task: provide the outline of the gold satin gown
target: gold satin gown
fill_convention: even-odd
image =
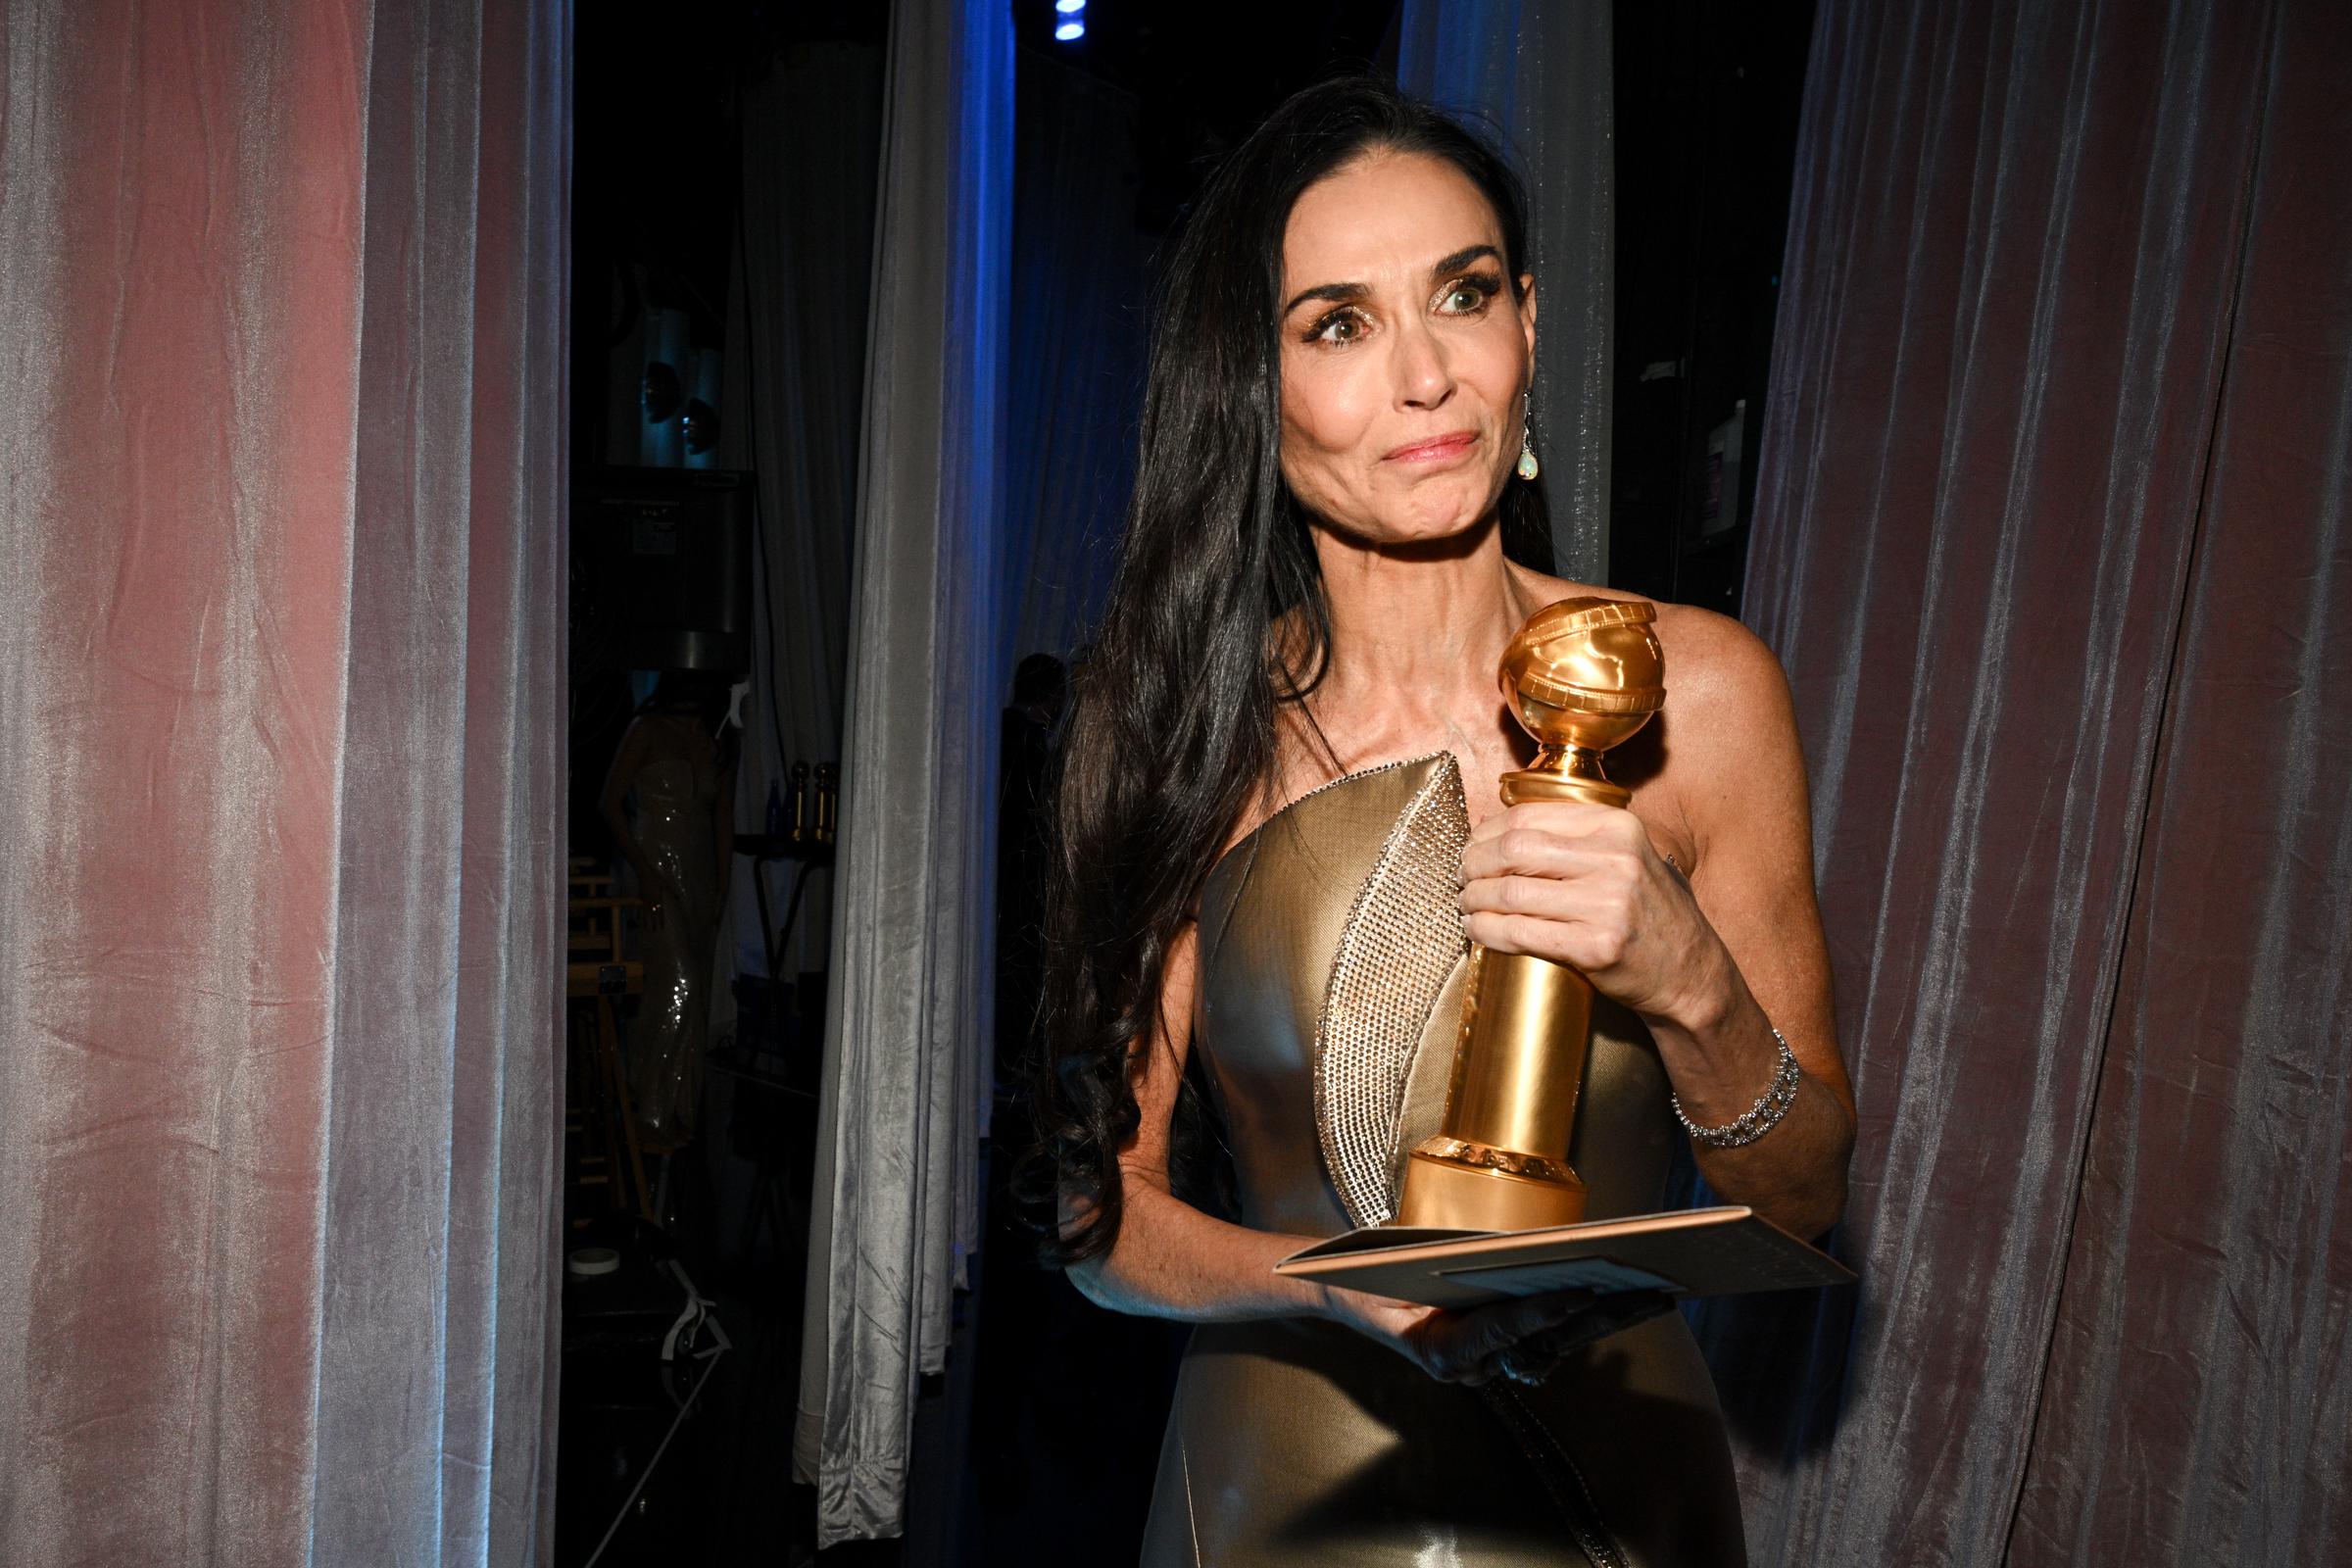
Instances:
[[[1536,1389],[1498,1380],[1480,1389],[1439,1382],[1344,1325],[1299,1319],[1199,1326],[1187,1350],[1165,1437],[1142,1560],[1146,1568],[1345,1565],[1354,1568],[1499,1568],[1503,1564],[1623,1568],[1744,1563],[1730,1451],[1710,1377],[1681,1314],[1668,1313],[1586,1348]],[[1352,773],[1298,800],[1234,848],[1209,874],[1200,909],[1200,973],[1193,1046],[1205,1064],[1236,1166],[1244,1226],[1320,1238],[1389,1217],[1406,1152],[1436,1130],[1443,1111],[1466,968],[1454,880],[1470,828],[1456,760],[1443,755]],[[1601,1000],[1572,1152],[1594,1219],[1655,1210],[1677,1139],[1664,1069],[1639,1017]]]

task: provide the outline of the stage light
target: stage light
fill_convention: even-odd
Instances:
[[[1069,20],[1058,24],[1054,30],[1054,37],[1061,41],[1072,41],[1084,36],[1086,28],[1083,21]]]
[[[1068,16],[1075,15],[1084,11],[1087,0],[1055,0],[1055,9],[1058,13]]]

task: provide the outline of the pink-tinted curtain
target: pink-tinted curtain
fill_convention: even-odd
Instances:
[[[545,1562],[552,1492],[561,960],[568,14],[563,4],[12,0],[0,35],[0,1560],[13,1566]]]
[[[2352,11],[2336,0],[2182,0],[2170,6],[1824,3],[1818,15],[1746,603],[1789,669],[1816,787],[1817,861],[1861,1124],[1843,1249],[1863,1272],[1858,1294],[1711,1304],[1701,1322],[1740,1440],[1754,1560],[1864,1564],[2309,1564],[2352,1555]]]

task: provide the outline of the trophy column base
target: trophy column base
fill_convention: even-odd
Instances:
[[[1451,1151],[1435,1152],[1425,1146],[1410,1152],[1395,1224],[1405,1226],[1507,1232],[1576,1224],[1584,1219],[1588,1188],[1571,1173],[1529,1176],[1466,1162]],[[1456,1144],[1455,1140],[1431,1140],[1432,1144]]]

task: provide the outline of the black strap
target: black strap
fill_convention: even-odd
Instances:
[[[1507,1380],[1497,1378],[1480,1386],[1480,1392],[1504,1422],[1543,1480],[1592,1568],[1630,1568],[1627,1556],[1600,1518],[1595,1500],[1568,1451]]]

